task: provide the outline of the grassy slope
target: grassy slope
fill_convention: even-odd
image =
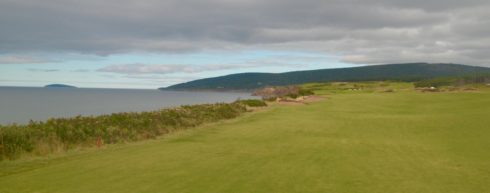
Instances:
[[[21,170],[25,167],[31,168],[26,171],[0,176],[0,193],[41,192],[51,193],[60,192],[115,192],[120,193],[129,192],[265,192],[332,192],[343,193],[388,192],[392,193],[403,192],[409,193],[422,192],[434,193],[469,192],[488,192],[490,188],[490,139],[490,118],[490,92],[476,93],[430,93],[398,92],[390,93],[337,94],[322,102],[303,106],[283,106],[274,108],[269,111],[252,114],[236,120],[176,134],[160,140],[154,140],[129,145],[115,146],[102,150],[79,153],[60,158],[29,163],[15,162],[0,163],[0,170]]]

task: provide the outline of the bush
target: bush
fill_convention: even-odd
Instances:
[[[1,155],[9,155],[5,157],[12,158],[17,158],[22,151],[29,152],[33,151],[33,144],[30,139],[30,135],[31,131],[29,131],[25,128],[21,128],[14,125],[9,128],[0,128],[0,160],[2,160],[4,156]]]
[[[308,89],[300,88],[298,92],[298,95],[303,96],[307,96],[314,95],[314,92],[313,91]]]
[[[92,117],[85,117],[79,116],[71,118],[62,118],[50,119],[44,122],[36,122],[32,121],[26,125],[16,125],[0,126],[0,160],[5,159],[17,159],[22,153],[41,152],[45,154],[58,149],[66,150],[82,146],[95,146],[100,139],[106,144],[121,142],[127,142],[153,138],[173,131],[179,129],[183,129],[197,126],[204,123],[234,118],[246,111],[244,104],[236,102],[235,103],[225,104],[225,103],[182,106],[178,108],[164,109],[158,111],[135,113],[117,113]]]
[[[287,96],[287,97],[295,99],[299,97],[299,95],[294,93],[292,93],[285,96]]]
[[[281,98],[285,97],[296,98],[300,96],[305,96],[312,95],[314,94],[312,90],[299,87],[300,86],[278,86],[274,87],[268,87],[260,89],[254,91],[253,95],[256,96],[260,96],[265,100],[269,100],[272,98]]]
[[[273,102],[277,100],[277,97],[272,97],[268,98],[264,99],[264,100],[269,102]]]
[[[253,99],[249,99],[247,100],[239,100],[238,102],[244,105],[251,107],[263,107],[268,105],[262,100]]]

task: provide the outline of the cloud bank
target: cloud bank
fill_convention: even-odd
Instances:
[[[188,73],[196,73],[214,71],[249,68],[258,67],[285,66],[281,63],[251,63],[239,64],[214,64],[200,65],[178,64],[126,64],[110,65],[106,67],[101,68],[96,71],[101,72],[107,72],[123,74],[131,75],[138,74],[159,74]],[[289,64],[286,66],[290,67],[295,66],[299,67],[304,65],[298,64]]]
[[[9,55],[0,55],[0,64],[34,64],[45,63],[56,62],[58,61],[44,59],[32,57],[23,56]]]
[[[1,0],[0,5],[0,54],[11,54],[37,52],[72,52],[86,54],[108,55],[118,53],[143,52],[185,53],[206,50],[245,50],[262,49],[314,51],[340,56],[341,61],[349,63],[370,64],[419,61],[464,63],[490,66],[490,6],[490,1],[486,0],[344,0],[203,0],[107,0],[103,1],[93,0],[78,1],[74,0]],[[189,70],[184,66],[168,66],[156,66],[163,72],[178,70]],[[139,66],[136,70],[143,71],[147,67]],[[21,63],[24,61],[10,58],[15,62]],[[123,67],[111,67],[123,71]]]

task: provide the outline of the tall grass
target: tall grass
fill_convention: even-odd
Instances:
[[[87,147],[104,144],[134,141],[153,138],[179,129],[183,129],[197,126],[201,124],[221,120],[235,118],[247,110],[243,104],[237,102],[226,104],[226,103],[194,105],[149,112],[113,113],[115,114],[90,117],[85,117],[79,116],[71,118],[62,118],[50,119],[44,122],[36,122],[32,121],[26,125],[16,125],[0,126],[0,160],[7,159],[15,159],[24,154],[43,155],[59,151],[82,147]]]

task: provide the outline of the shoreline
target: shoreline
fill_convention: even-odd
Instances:
[[[106,115],[114,113],[127,112],[134,112],[155,111],[160,109],[177,107],[183,105],[205,104],[223,102],[232,102],[238,99],[250,99],[255,98],[248,93],[230,93],[208,92],[194,92],[172,91],[121,89],[93,89],[79,88],[75,89],[51,88],[0,88],[2,95],[2,100],[0,100],[0,125],[10,125],[15,123],[19,125],[28,124],[30,120],[39,121],[45,121],[51,118],[66,118],[78,116],[91,116]]]
[[[51,154],[54,152],[65,152],[72,149],[100,146],[107,144],[123,143],[151,139],[179,130],[197,127],[203,124],[236,118],[247,111],[246,105],[236,102],[231,103],[224,103],[189,105],[183,105],[179,107],[168,108],[155,111],[139,112],[130,112],[114,113],[109,115],[89,116],[79,116],[68,118],[60,118],[50,119],[46,121],[32,122],[25,125],[0,125],[0,161],[3,159],[17,159],[25,154],[29,154],[37,156],[43,156]]]

